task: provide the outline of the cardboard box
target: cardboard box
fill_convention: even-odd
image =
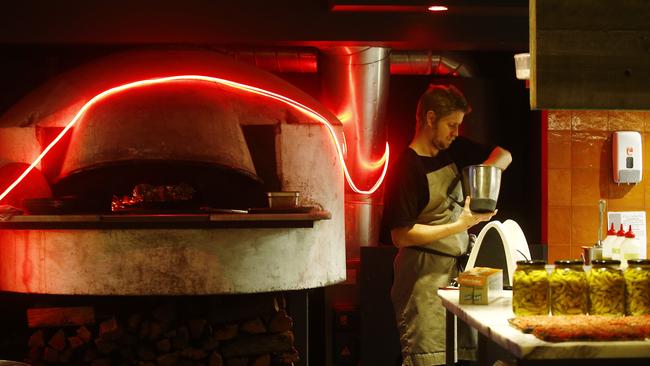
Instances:
[[[470,286],[468,286],[460,285],[459,293],[460,293],[459,303],[463,305],[473,304],[474,287]]]
[[[459,304],[476,304],[485,305],[497,298],[503,296],[503,270],[484,267],[476,267],[464,272],[459,275],[458,282],[460,284],[459,297]]]

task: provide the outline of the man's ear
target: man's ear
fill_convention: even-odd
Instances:
[[[436,115],[434,111],[430,110],[426,112],[426,124],[432,127],[435,120]]]

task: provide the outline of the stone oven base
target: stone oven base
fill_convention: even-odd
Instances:
[[[156,229],[136,228],[112,229],[36,229],[0,230],[0,257],[2,261],[0,268],[0,290],[17,292],[71,295],[191,295],[242,294],[305,289],[325,286],[345,280],[345,256],[342,231],[337,229],[342,218],[333,218],[329,220],[314,221],[313,228],[215,228]],[[219,215],[213,215],[210,224],[218,224]],[[102,222],[114,218],[107,216]],[[118,214],[114,219],[123,219]],[[243,216],[265,216],[252,214]]]

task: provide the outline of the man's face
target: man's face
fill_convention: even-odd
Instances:
[[[449,114],[437,120],[432,122],[431,144],[438,150],[443,150],[447,149],[458,135],[458,131],[464,117],[464,112],[460,111],[454,111]],[[429,113],[428,116],[433,114]],[[432,119],[436,117],[433,113],[434,117]]]

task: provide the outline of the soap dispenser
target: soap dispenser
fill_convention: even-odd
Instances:
[[[613,133],[612,159],[613,157],[613,180],[617,183],[637,184],[641,181],[643,168],[642,159],[642,141],[641,134],[636,131],[618,131]]]

